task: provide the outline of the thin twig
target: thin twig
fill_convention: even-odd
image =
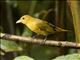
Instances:
[[[14,35],[12,35],[4,33],[0,33],[0,38],[3,39],[11,40],[16,41],[23,41],[28,43],[37,44],[46,45],[55,46],[64,47],[75,48],[80,49],[80,43],[71,42],[65,41],[60,41],[50,40],[46,40],[45,43],[43,39],[34,39],[30,37],[26,37]],[[43,44],[43,42],[44,42],[44,43]]]

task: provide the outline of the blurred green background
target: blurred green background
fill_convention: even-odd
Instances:
[[[0,1],[0,32],[12,34],[23,36],[32,36],[35,34],[27,28],[22,24],[16,24],[16,22],[21,16],[26,15],[31,15],[31,16],[45,20],[52,24],[65,29],[68,30],[72,31],[70,32],[60,32],[62,33],[52,35],[48,37],[48,39],[61,40],[66,41],[64,40],[69,41],[75,41],[74,25],[73,22],[71,13],[70,8],[66,0],[61,0],[63,1],[57,0],[39,0],[41,1],[37,0],[13,0],[15,1],[11,0],[4,0]],[[51,46],[47,46],[35,45],[23,42],[18,41],[14,42],[13,41],[1,40],[1,44],[0,42],[1,46],[0,51],[2,54],[0,56],[1,56],[1,60],[12,60],[16,57],[18,56],[25,55],[30,57],[36,60],[49,60],[54,58],[58,56],[68,54],[77,52],[76,51],[76,49],[68,48],[64,48]],[[12,44],[9,44],[10,43]]]

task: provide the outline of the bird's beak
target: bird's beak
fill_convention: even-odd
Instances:
[[[21,23],[21,20],[19,20],[15,23]]]

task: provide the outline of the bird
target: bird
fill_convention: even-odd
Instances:
[[[67,32],[68,30],[63,29],[52,24],[44,20],[39,19],[31,16],[29,15],[24,15],[15,23],[22,23],[23,24],[27,27],[32,31],[36,33],[37,35],[41,35],[45,36],[45,41],[47,37],[47,36],[51,34],[55,34],[57,32]]]

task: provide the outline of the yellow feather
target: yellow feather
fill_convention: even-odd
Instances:
[[[28,15],[25,15],[21,17],[20,20],[19,20],[15,23],[23,23],[25,25],[31,30],[39,35],[47,35],[55,33],[56,31],[60,32],[61,31],[69,31],[55,26],[45,21],[35,18],[32,17]],[[54,26],[56,28],[54,29],[53,29]],[[53,26],[53,27],[52,27],[52,26]]]

